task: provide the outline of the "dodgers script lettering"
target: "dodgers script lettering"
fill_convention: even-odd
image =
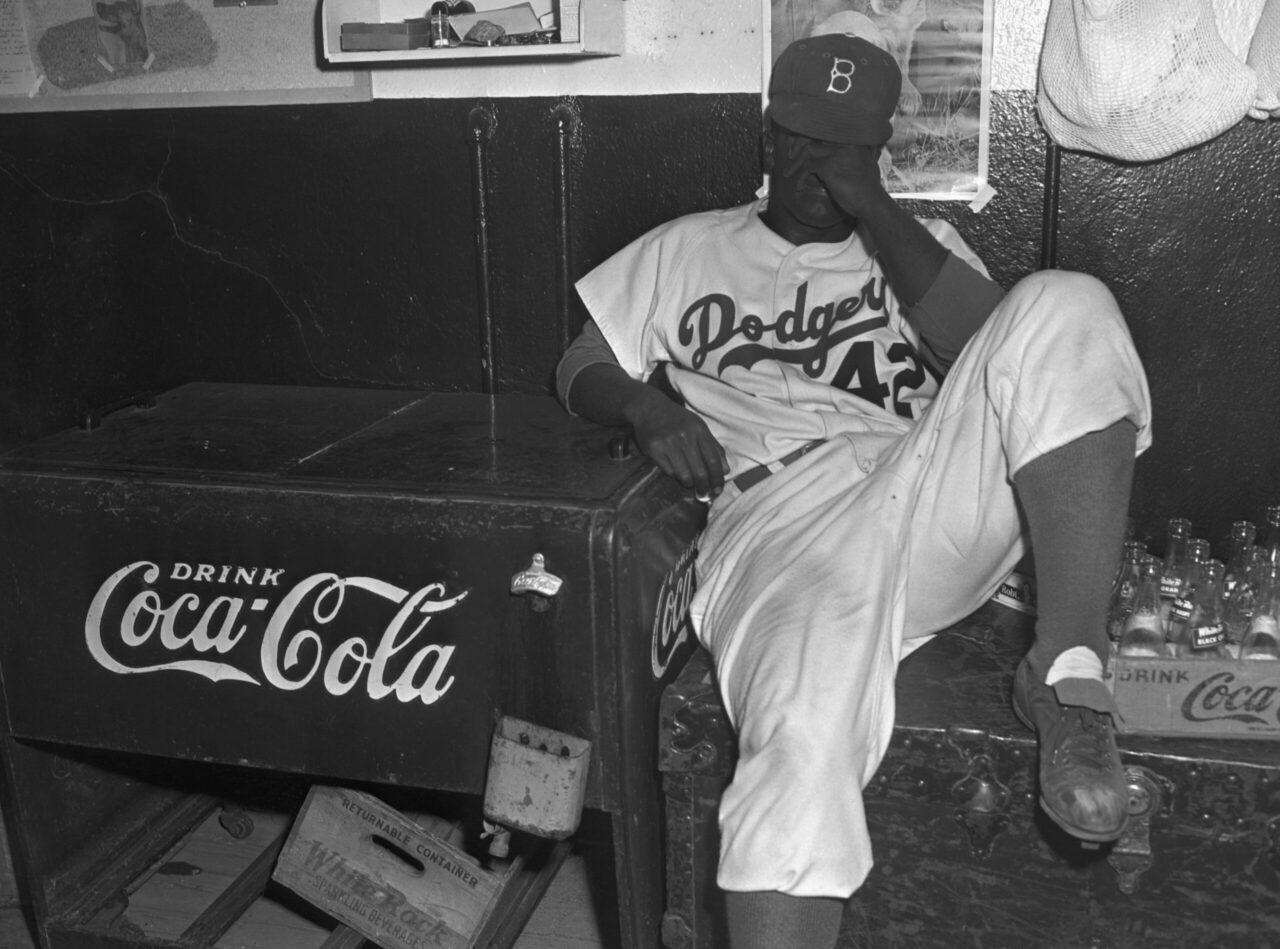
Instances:
[[[750,368],[754,363],[767,358],[784,360],[802,365],[810,376],[818,376],[824,372],[829,351],[841,342],[887,325],[890,320],[882,312],[885,300],[884,282],[870,279],[855,296],[810,307],[807,303],[808,283],[802,283],[797,289],[793,306],[779,314],[773,323],[767,323],[760,316],[748,313],[739,315],[733,298],[724,293],[711,293],[693,302],[682,315],[678,331],[682,345],[694,344],[692,367],[698,370],[711,352],[730,346],[735,336],[741,336],[748,342],[729,351],[721,360],[718,370],[721,374],[730,364]],[[808,342],[811,346],[790,350],[783,350],[763,345],[753,345],[771,331],[782,344]],[[837,330],[839,326],[865,310],[872,310],[876,315]]]
[[[920,409],[916,402],[927,398],[941,378],[924,360],[914,344],[890,328],[889,297],[884,278],[872,276],[853,293],[829,299],[810,299],[810,283],[800,282],[789,305],[771,318],[744,310],[730,293],[708,292],[689,303],[681,313],[677,329],[677,342],[688,350],[688,366],[723,377],[733,369],[751,369],[761,362],[783,363],[904,418],[916,418]]]
[[[103,668],[118,674],[185,672],[214,681],[235,681],[293,692],[317,681],[331,696],[345,696],[363,682],[363,691],[373,701],[391,697],[404,704],[416,700],[429,705],[440,699],[455,682],[448,670],[455,645],[421,640],[432,619],[458,605],[468,594],[447,595],[443,584],[433,582],[413,592],[375,578],[316,573],[286,588],[279,582],[283,569],[239,574],[254,586],[251,596],[223,595],[208,597],[186,589],[167,600],[156,587],[162,568],[149,561],[136,561],[116,571],[100,586],[86,614],[85,639],[90,656]],[[368,597],[393,614],[383,627],[340,638],[333,633],[349,599]],[[175,567],[168,579],[213,580]],[[137,658],[144,652],[153,660],[158,651],[167,660],[158,662]]]

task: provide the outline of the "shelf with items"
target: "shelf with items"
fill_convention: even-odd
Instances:
[[[321,54],[329,64],[391,64],[414,65],[464,61],[540,58],[580,58],[619,55],[622,50],[622,0],[536,0],[512,4],[511,0],[483,0],[475,5],[477,11],[464,17],[452,16],[448,47],[431,47],[428,30],[414,28],[429,18],[431,0],[322,0],[321,33]],[[411,48],[383,49],[343,49],[343,25],[350,31],[357,25],[367,30],[378,24],[394,31],[396,26],[405,25],[405,36],[401,43]],[[511,35],[520,38],[488,46],[461,43],[461,38],[476,20],[538,24],[540,30]]]

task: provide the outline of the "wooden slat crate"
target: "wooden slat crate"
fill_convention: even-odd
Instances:
[[[1162,657],[1149,658],[1112,655],[1108,682],[1124,719],[1119,729],[1124,733],[1219,739],[1280,739],[1280,663],[1258,660],[1242,660],[1232,657],[1197,659]]]
[[[385,938],[367,939],[373,933],[347,924],[343,916],[302,897],[272,878],[288,842],[305,839],[293,812],[243,808],[214,796],[149,787],[79,848],[47,881],[50,898],[44,926],[51,949],[146,947],[150,949],[371,949],[388,946]],[[497,871],[484,868],[484,906],[465,946],[510,949],[568,850],[565,843],[525,839],[522,848]],[[417,812],[398,818],[452,853],[463,853],[443,838],[461,836],[454,822]],[[406,941],[392,945],[453,946],[454,942]],[[469,865],[480,866],[463,854]]]
[[[20,899],[9,841],[8,816],[0,810],[0,906],[15,906],[20,903]]]
[[[316,786],[310,792],[282,852],[273,877],[327,913],[386,949],[472,949],[487,919],[499,908],[500,898],[518,865],[514,863],[496,872],[482,867],[478,861],[371,795],[338,787]]]

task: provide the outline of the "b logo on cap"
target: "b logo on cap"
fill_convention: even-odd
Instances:
[[[838,94],[847,94],[851,89],[852,76],[855,70],[855,63],[851,60],[837,57],[833,58],[829,84],[826,91]]]

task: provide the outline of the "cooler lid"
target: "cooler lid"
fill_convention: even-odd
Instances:
[[[425,495],[537,496],[578,501],[602,500],[613,495],[629,480],[648,469],[649,463],[637,455],[621,461],[610,459],[609,444],[618,432],[568,415],[551,397],[509,394],[489,396],[483,394],[213,383],[191,383],[159,395],[153,408],[131,408],[109,415],[93,430],[70,429],[13,449],[0,457],[0,473],[33,471],[223,483],[265,482],[307,487],[349,487]]]

